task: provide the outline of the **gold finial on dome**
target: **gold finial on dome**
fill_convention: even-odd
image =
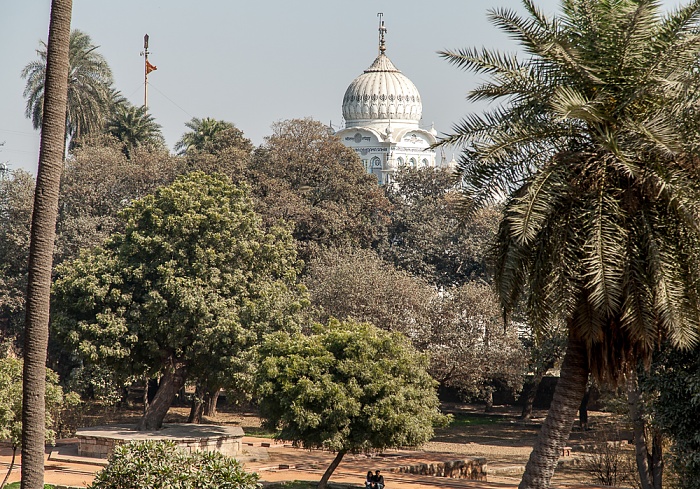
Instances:
[[[386,50],[385,39],[385,33],[388,31],[384,25],[383,16],[381,12],[376,15],[380,18],[379,29],[379,50],[380,54],[384,54]]]

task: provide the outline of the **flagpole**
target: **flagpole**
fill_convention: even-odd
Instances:
[[[144,106],[147,111],[148,105],[148,72],[149,74],[148,65],[148,55],[149,53],[148,48],[148,44],[149,38],[148,34],[145,34],[144,39]]]

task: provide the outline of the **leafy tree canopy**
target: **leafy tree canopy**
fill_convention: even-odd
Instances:
[[[255,152],[247,175],[261,213],[270,222],[282,219],[294,224],[294,236],[300,244],[300,256],[307,261],[320,246],[344,246],[369,247],[377,241],[384,225],[389,204],[373,176],[366,174],[356,154],[341,143],[323,123],[307,119],[295,119],[278,122],[272,126],[273,132]]]
[[[405,337],[398,333],[388,333],[368,324],[332,321],[326,326],[317,326],[313,335],[277,333],[270,335],[260,349],[262,361],[258,373],[258,395],[261,413],[270,427],[279,430],[279,438],[292,441],[306,448],[322,448],[338,452],[335,466],[345,453],[378,451],[388,448],[415,446],[425,443],[433,436],[433,425],[445,423],[448,419],[439,412],[435,381],[426,373],[427,357],[416,352]],[[319,487],[331,476],[327,470]]]
[[[385,239],[381,241],[378,247],[380,254],[398,267],[422,278],[436,286],[452,287],[476,278],[489,279],[487,258],[495,237],[501,215],[495,207],[481,208],[465,221],[460,221],[458,210],[460,200],[453,175],[445,169],[422,168],[417,170],[405,166],[395,175],[395,185],[386,186],[386,195],[393,206]]]
[[[415,337],[416,331],[422,331],[428,318],[429,305],[435,297],[435,291],[423,281],[381,259],[372,249],[337,249],[333,248],[322,251],[308,264],[304,282],[308,289],[315,309],[316,319],[324,323],[333,318],[344,320],[351,319],[361,322],[368,322],[384,330],[399,332]]]
[[[82,253],[76,260],[58,267],[54,289],[53,326],[58,337],[86,361],[106,364],[122,375],[163,375],[160,385],[167,384],[163,396],[175,395],[167,390],[188,378],[206,377],[213,372],[222,372],[228,379],[250,368],[244,354],[257,343],[258,336],[267,331],[294,327],[295,314],[306,302],[305,293],[295,285],[298,266],[294,244],[288,229],[277,227],[264,231],[245,189],[234,187],[226,177],[193,173],[132,203],[119,214],[124,231],[115,234],[101,246]],[[153,409],[166,409],[160,414],[165,415],[172,399],[160,399],[157,393]],[[145,421],[159,426],[163,418],[155,415]]]
[[[18,170],[14,170],[7,179],[0,176],[0,327],[5,335],[16,329],[15,324],[23,320],[27,280],[27,269],[30,225],[33,205],[34,179],[31,174]]]
[[[663,432],[671,437],[673,469],[679,477],[679,486],[688,489],[700,489],[700,352],[697,348],[679,352],[670,348],[666,348],[658,354],[651,368],[641,376],[641,384],[644,390],[648,392],[653,400],[650,404],[652,419],[655,426],[661,428]]]
[[[22,390],[23,364],[22,360],[11,357],[1,357],[0,362],[0,439],[9,440],[14,448],[21,445],[22,423]],[[50,369],[46,369],[46,403],[47,407],[46,428],[46,442],[53,442],[55,438],[55,433],[52,429],[55,421],[54,416],[63,404],[64,400],[63,392],[58,383],[58,376]]]

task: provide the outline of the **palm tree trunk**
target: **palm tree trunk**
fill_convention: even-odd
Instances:
[[[340,463],[343,457],[346,453],[346,450],[339,451],[334,459],[326,470],[318,484],[316,489],[326,489],[328,481],[335,470]]]
[[[550,487],[550,482],[560,456],[562,448],[566,445],[576,414],[585,391],[589,373],[586,348],[583,342],[570,333],[566,353],[548,414],[535,443],[520,484],[518,489],[546,489]]]
[[[44,479],[45,424],[45,390],[51,277],[60,181],[63,165],[63,139],[65,128],[69,63],[69,45],[72,8],[72,0],[52,0],[47,51],[46,74],[39,160],[32,221],[29,256],[24,348],[22,430],[21,489],[43,489]]]

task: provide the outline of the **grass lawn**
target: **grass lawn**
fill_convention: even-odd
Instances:
[[[493,415],[487,415],[467,413],[454,413],[452,423],[449,425],[453,427],[464,426],[474,426],[491,425],[504,422],[503,416]]]
[[[19,489],[20,487],[20,482],[15,482],[5,485],[5,489]],[[54,489],[54,485],[45,484],[43,489]]]

